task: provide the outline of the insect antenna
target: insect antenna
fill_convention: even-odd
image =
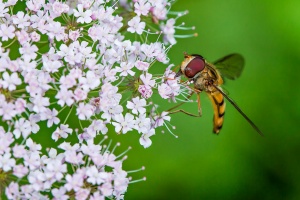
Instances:
[[[238,106],[232,99],[221,90],[218,86],[214,85],[213,84],[214,88],[215,88],[231,103],[236,109],[249,123],[261,136],[265,136],[264,135],[260,130],[248,117]]]

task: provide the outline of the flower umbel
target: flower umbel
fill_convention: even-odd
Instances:
[[[122,199],[129,184],[140,180],[132,180],[121,166],[126,156],[114,154],[115,147],[110,150],[110,142],[107,146],[102,143],[112,132],[126,134],[136,131],[140,136],[139,143],[146,148],[152,144],[151,138],[159,127],[163,127],[171,118],[164,108],[158,108],[159,102],[154,102],[153,96],[158,95],[162,101],[173,101],[185,91],[174,77],[175,73],[171,69],[167,52],[180,36],[174,34],[176,29],[182,29],[182,25],[176,26],[176,20],[187,12],[170,13],[172,0],[150,0],[134,1],[128,0],[112,1],[108,0],[84,1],[35,1],[28,1],[6,1],[0,3],[0,15],[2,22],[0,26],[0,181],[0,193],[4,192],[9,199],[71,199],[102,199],[106,198]],[[154,75],[152,71],[156,62],[166,66],[159,75]],[[37,140],[39,136],[47,139]],[[169,18],[172,14],[176,18]]]

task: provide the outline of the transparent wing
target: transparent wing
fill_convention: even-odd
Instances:
[[[213,63],[218,70],[221,74],[223,76],[229,79],[233,80],[239,77],[241,74],[244,67],[245,62],[243,57],[239,54],[230,54],[218,60]]]
[[[261,136],[265,136],[264,135],[262,132],[250,119],[239,107],[233,100],[222,91],[222,89],[217,86],[214,85],[215,88],[230,102],[236,109],[248,122]]]

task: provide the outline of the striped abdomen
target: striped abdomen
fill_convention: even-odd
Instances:
[[[225,104],[223,95],[218,91],[215,92],[210,94],[208,92],[209,97],[211,98],[214,110],[213,125],[213,132],[217,134],[219,133],[222,127],[224,119],[225,109]]]

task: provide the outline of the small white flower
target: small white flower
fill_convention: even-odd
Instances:
[[[6,24],[1,24],[0,27],[0,36],[2,41],[8,41],[6,40],[11,39],[15,37],[15,27],[12,25],[7,26]]]
[[[120,133],[121,130],[123,134],[127,133],[127,132],[132,130],[134,128],[135,124],[134,116],[129,113],[126,113],[125,117],[121,114],[115,116],[115,121],[117,122],[112,122],[112,123],[115,127],[115,131],[118,133]]]
[[[20,78],[19,78],[17,73],[15,72],[10,75],[9,76],[8,72],[4,72],[2,75],[2,81],[0,78],[0,86],[1,84],[3,88],[7,88],[10,92],[11,91],[15,90],[17,85],[20,85],[22,82]]]
[[[138,0],[140,1],[136,1],[134,4],[135,10],[134,9],[135,13],[139,16],[142,15],[146,16],[149,12],[151,8],[151,4],[145,0]]]
[[[67,138],[69,136],[67,135],[72,133],[72,129],[69,128],[69,125],[60,124],[60,127],[59,127],[54,131],[52,135],[52,139],[56,141],[61,137],[63,138]]]
[[[134,114],[138,114],[138,111],[141,115],[142,114],[146,112],[146,109],[144,108],[146,105],[146,100],[142,98],[141,100],[139,97],[136,97],[132,99],[132,102],[130,101],[127,102],[127,107],[128,109],[132,109],[132,113]]]
[[[29,19],[31,18],[26,14],[25,16],[25,13],[21,11],[19,11],[13,18],[13,22],[16,26],[17,25],[18,28],[23,29],[28,26],[30,25]]]
[[[140,140],[140,144],[145,148],[149,148],[147,147],[151,146],[152,142],[150,139],[151,136],[155,134],[155,130],[154,129],[150,129],[149,131],[141,136],[139,142]]]
[[[90,119],[90,117],[94,114],[95,108],[95,107],[89,104],[84,104],[82,101],[78,106],[76,110],[77,111],[77,115],[80,120],[83,120]]]
[[[90,10],[83,11],[83,6],[82,4],[78,4],[77,9],[78,10],[74,9],[73,8],[74,14],[75,15],[73,16],[78,17],[77,22],[80,23],[90,23],[92,21],[91,14],[92,16],[92,11]]]
[[[127,30],[132,33],[136,33],[135,32],[140,35],[141,34],[143,33],[145,26],[146,25],[145,22],[140,22],[140,17],[138,16],[136,16],[132,18],[128,23],[129,26]]]
[[[0,155],[0,168],[4,171],[6,172],[12,169],[15,165],[16,161],[12,158],[11,159],[11,154],[9,153],[5,153],[4,155]]]

